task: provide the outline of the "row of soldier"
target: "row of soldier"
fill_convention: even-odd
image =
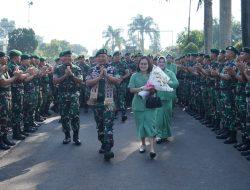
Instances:
[[[177,94],[179,102],[189,114],[215,132],[217,139],[225,139],[224,144],[235,144],[234,147],[241,151],[242,156],[247,156],[247,159],[250,160],[250,48],[246,47],[242,48],[239,52],[234,46],[230,46],[223,50],[211,49],[210,55],[206,55],[202,53],[196,54],[189,54],[176,59],[176,64],[178,65],[179,71],[177,76],[179,80],[180,84]],[[240,135],[236,135],[238,131],[240,131]],[[241,138],[236,139],[241,135]]]
[[[7,56],[4,52],[0,52],[0,135],[0,149],[6,150],[15,145],[15,143],[9,137],[8,133],[12,130],[12,138],[15,140],[24,140],[30,133],[34,133],[47,117],[51,116],[50,107],[52,105],[51,110],[57,113],[63,112],[63,108],[60,108],[60,91],[59,84],[55,84],[53,77],[54,72],[63,62],[65,56],[67,56],[67,52],[61,52],[59,56],[53,64],[49,64],[44,58],[40,58],[36,55],[32,55],[24,54],[17,50],[11,50]],[[131,103],[133,95],[127,91],[127,87],[131,74],[135,72],[136,68],[134,61],[138,61],[140,54],[131,57],[129,53],[128,53],[122,58],[120,52],[115,52],[112,56],[108,56],[109,60],[117,69],[119,75],[123,77],[123,81],[119,85],[115,85],[115,91],[114,96],[116,107],[116,115],[120,110],[122,115],[121,119],[124,123],[127,119],[126,111],[128,106],[131,106]],[[96,58],[91,56],[89,60],[85,60],[83,55],[73,59],[73,64],[79,67],[82,80],[77,87],[80,92],[79,101],[81,107],[84,107],[85,112],[88,112],[88,106],[87,101],[90,96],[90,88],[87,87],[85,82],[86,76],[90,69],[96,65]],[[76,144],[81,144],[78,140]]]

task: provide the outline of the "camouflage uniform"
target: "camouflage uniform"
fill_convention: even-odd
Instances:
[[[111,107],[104,104],[105,98],[106,86],[107,86],[109,82],[105,79],[101,79],[98,84],[98,90],[97,101],[93,107],[95,120],[97,125],[98,139],[100,141],[105,152],[109,152],[113,146],[114,145],[113,134],[113,129],[114,111]],[[86,80],[91,80],[97,78],[100,74],[100,67],[97,65],[90,69],[88,74],[86,78]],[[116,75],[116,71],[114,67],[110,64],[106,64],[104,67],[106,68],[107,72],[107,74],[111,76],[115,76]]]
[[[235,132],[236,130],[236,125],[235,118],[236,114],[235,109],[235,82],[232,80],[221,80],[220,86],[221,88],[221,97],[224,104],[223,115],[224,122],[223,120],[223,122],[226,128],[229,132]],[[226,73],[225,69],[228,67],[234,67],[236,66],[234,61],[230,61],[226,62],[225,66],[222,71],[222,75]]]
[[[7,134],[7,125],[10,121],[11,117],[10,110],[11,112],[11,87],[10,85],[8,86],[0,86],[0,134],[1,138],[4,134]],[[9,74],[7,72],[5,73],[0,73],[0,79],[4,79],[5,80],[10,78]]]
[[[23,106],[23,117],[24,131],[28,132],[33,126],[34,124],[35,116],[36,100],[36,90],[35,86],[34,79],[27,82],[23,82],[24,86]],[[26,72],[28,68],[28,66],[21,65],[20,68],[23,72]]]
[[[120,84],[115,85],[115,99],[116,109],[122,112],[122,116],[126,116],[126,104],[125,99],[127,87],[128,85],[127,80],[123,80]],[[116,70],[120,78],[126,74],[126,71],[130,72],[129,71],[127,64],[124,62],[121,62],[117,63],[112,63],[112,66],[115,67]]]
[[[88,87],[87,88],[85,81],[86,83],[86,76],[90,68],[90,66],[86,63],[79,63],[79,65],[77,65],[81,68],[81,72],[83,77],[83,84],[81,84],[80,91],[80,106],[84,108],[87,113],[88,107],[87,101],[89,96],[88,94],[89,90],[87,89]]]
[[[47,114],[49,109],[50,101],[51,103],[50,88],[50,77],[47,73],[46,75],[41,77],[40,80],[41,95],[42,99],[41,103],[40,110],[41,115]]]
[[[78,133],[80,127],[79,110],[79,86],[72,78],[72,76],[68,76],[67,78],[58,85],[58,89],[59,103],[61,119],[63,130],[65,134],[70,132],[71,127],[74,133]],[[61,64],[55,68],[54,75],[55,77],[59,78],[63,76],[68,65],[64,64]],[[82,80],[81,69],[77,66],[73,64],[71,65],[70,65],[72,72],[77,78]]]
[[[16,80],[16,82],[12,83],[11,87],[12,101],[12,120],[13,136],[17,135],[21,133],[21,127],[23,119],[23,103],[24,87],[23,82],[19,80]],[[14,72],[17,67],[19,68],[20,65],[12,62],[10,62],[8,66],[9,68],[9,73],[10,77],[12,77],[14,76]]]

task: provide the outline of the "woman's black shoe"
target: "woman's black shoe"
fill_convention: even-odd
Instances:
[[[156,157],[156,153],[154,152],[150,152],[150,158],[153,159]]]
[[[3,141],[6,145],[11,146],[17,145],[13,142],[14,141],[9,140],[7,134],[4,134],[3,137]]]

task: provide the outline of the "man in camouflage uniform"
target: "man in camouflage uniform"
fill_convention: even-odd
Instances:
[[[219,139],[225,139],[227,140],[223,142],[226,144],[230,144],[238,142],[237,141],[236,137],[237,133],[236,128],[236,120],[235,99],[235,80],[227,71],[231,69],[235,70],[236,68],[235,60],[237,52],[236,48],[232,47],[234,46],[230,46],[226,48],[226,57],[227,61],[225,64],[225,66],[220,74],[217,71],[217,73],[221,80],[220,86],[221,88],[221,96],[224,102],[223,118],[224,120],[224,132],[216,137]]]
[[[126,53],[125,56],[125,63],[127,64],[129,71],[130,75],[127,79],[126,77],[127,86],[128,85],[130,78],[132,75],[132,74],[136,72],[137,65],[136,64],[133,60],[132,62],[131,55],[130,53]],[[129,91],[127,87],[126,94],[126,105],[130,107],[131,107],[132,103],[132,101],[134,94]]]
[[[4,52],[0,52],[0,149],[5,150],[9,149],[10,147],[15,145],[15,143],[9,140],[7,135],[8,131],[7,130],[7,126],[10,121],[11,117],[10,110],[11,112],[11,85],[17,78],[17,72],[15,72],[13,77],[11,79],[8,73],[7,60],[7,58]]]
[[[174,59],[172,55],[168,54],[166,57],[166,68],[170,70],[175,73],[176,76],[177,73],[177,67],[175,63],[174,64]]]
[[[53,81],[53,74],[51,78],[50,76],[50,84],[52,89],[53,99],[53,106],[51,107],[51,111],[52,110],[56,113],[60,112],[59,111],[59,105],[58,101],[59,97],[58,96],[58,85],[54,84]],[[57,66],[58,67],[61,63],[60,58],[56,58],[55,60],[55,64],[52,70],[55,70]]]
[[[76,145],[81,145],[81,141],[79,139],[79,131],[80,125],[79,112],[79,86],[82,82],[83,79],[81,74],[81,70],[79,67],[72,63],[71,51],[65,51],[61,53],[61,58],[62,64],[55,68],[53,78],[54,83],[59,85],[58,90],[60,110],[61,119],[63,130],[65,134],[65,139],[63,140],[63,144],[67,144],[71,142],[71,138],[70,131],[72,127],[73,133],[73,140]]]
[[[40,75],[37,75],[33,80],[33,81],[35,85],[36,96],[36,100],[35,117],[35,121],[38,122],[42,122],[46,119],[42,117],[40,111],[42,100],[41,84],[41,80]],[[31,64],[35,69],[38,73],[39,71],[40,58],[36,55],[32,55],[31,58]],[[41,125],[37,123],[35,123],[33,124],[37,126],[35,127],[39,127]]]
[[[23,107],[23,117],[24,131],[27,133],[34,133],[36,130],[37,129],[34,124],[35,116],[36,100],[36,90],[35,83],[34,79],[38,73],[39,72],[35,71],[35,68],[30,65],[30,56],[26,54],[22,54],[24,55],[21,55],[21,62],[20,71],[21,69],[24,73],[28,73],[28,75],[24,80],[23,82],[24,86]]]
[[[46,64],[45,60],[46,62],[45,58],[41,57],[40,60],[39,66],[40,74],[40,85],[42,96],[41,94],[42,99],[41,103],[40,112],[41,116],[46,117],[50,116],[49,109],[52,97],[51,96],[52,91],[51,93],[50,79],[50,75],[52,72],[52,67],[47,64]]]
[[[77,58],[77,65],[81,68],[81,72],[83,77],[83,84],[81,84],[80,89],[80,107],[83,107],[86,114],[88,111],[88,106],[87,102],[88,98],[88,93],[89,91],[86,85],[86,76],[90,68],[90,66],[85,62],[85,58],[84,55],[82,55]]]
[[[236,100],[237,104],[240,109],[238,114],[236,115],[241,118],[237,120],[241,121],[241,123],[242,143],[235,146],[238,150],[242,151],[241,154],[247,158],[250,162],[250,49],[249,47],[245,47],[241,49],[241,54],[239,62],[237,64],[238,70],[239,68],[240,75],[235,77],[238,79],[238,84],[240,81],[243,86],[242,81],[245,85],[245,89],[240,89],[242,90],[240,94],[237,96],[241,95],[241,97],[236,98]]]
[[[89,101],[93,106],[94,110],[94,115],[97,126],[98,136],[98,140],[102,143],[99,153],[104,153],[104,159],[108,161],[109,160],[114,157],[114,153],[111,150],[114,144],[113,135],[113,122],[114,118],[113,116],[114,112],[113,97],[113,84],[117,84],[121,81],[115,77],[117,74],[115,69],[112,65],[108,63],[107,53],[107,49],[100,49],[96,54],[96,58],[97,64],[89,70],[86,80],[86,84],[91,87],[91,93]]]
[[[125,62],[121,62],[121,53],[118,51],[114,53],[113,58],[112,66],[114,66],[121,80],[121,83],[116,85],[115,86],[115,94],[116,112],[121,111],[122,115],[122,122],[124,122],[127,120],[126,109],[126,104],[125,99],[127,87],[128,84],[126,79],[130,76],[129,70],[127,65]]]
[[[11,109],[12,115],[12,125],[13,135],[13,139],[18,140],[24,140],[26,135],[28,134],[24,133],[21,129],[21,127],[23,120],[23,101],[24,89],[23,81],[26,77],[24,73],[11,85],[12,103],[12,111]],[[9,73],[10,77],[13,77],[15,72],[18,71],[20,66],[21,52],[17,50],[11,50],[9,54],[10,60],[10,61],[8,65]]]

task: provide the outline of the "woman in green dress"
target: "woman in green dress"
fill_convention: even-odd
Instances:
[[[148,58],[148,57],[143,56],[140,60],[137,66],[137,72],[132,75],[128,86],[130,88],[130,92],[135,94],[132,103],[132,109],[134,114],[136,126],[137,126],[137,135],[141,140],[141,145],[140,150],[139,148],[140,153],[144,153],[146,149],[146,144],[144,139],[149,138],[150,144],[150,156],[152,159],[155,158],[156,154],[154,148],[155,138],[156,134],[155,127],[156,109],[149,109],[145,107],[145,102],[146,100],[142,98],[138,95],[139,92],[144,91],[150,91],[154,89],[150,88],[149,88],[145,86],[149,78],[149,75],[152,69],[152,64]]]
[[[157,107],[156,113],[157,111],[156,118],[156,128],[157,136],[156,141],[159,145],[162,142],[167,140],[171,135],[170,124],[171,124],[173,100],[176,96],[176,88],[177,88],[179,84],[174,72],[166,68],[166,62],[164,57],[160,57],[158,61],[158,65],[170,78],[169,86],[175,90],[172,92],[157,92],[158,97],[160,97],[162,102],[162,107],[158,108]]]

